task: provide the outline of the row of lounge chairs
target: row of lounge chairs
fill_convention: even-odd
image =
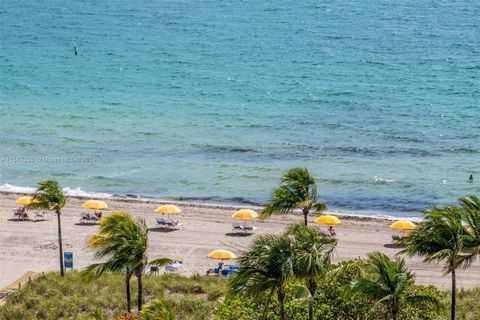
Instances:
[[[13,214],[12,219],[15,220],[28,221],[31,219],[30,218],[26,211],[22,211],[21,209],[15,209],[14,211],[13,209]],[[46,211],[42,212],[36,211],[33,214],[33,221],[37,221],[48,220],[52,217],[52,213]]]
[[[233,223],[232,224],[232,230],[235,232],[241,232],[245,233],[248,231],[253,231],[257,228],[253,226],[245,223],[246,224],[243,224],[239,222],[235,222]]]
[[[87,223],[91,223],[95,224],[98,223],[101,218],[101,212],[100,214],[84,212],[81,212],[80,215],[80,223],[82,224]]]
[[[221,261],[217,266],[217,267],[210,269],[206,272],[206,275],[213,275],[228,276],[239,271],[240,267],[239,265],[224,265]]]
[[[177,230],[181,229],[182,225],[182,223],[177,220],[178,221],[174,221],[170,219],[158,218],[156,218],[157,226],[158,228],[165,229]]]

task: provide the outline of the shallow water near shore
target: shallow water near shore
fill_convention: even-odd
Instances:
[[[258,2],[252,1],[169,1],[67,2],[46,1],[24,3],[7,0],[0,4],[1,27],[0,42],[0,111],[2,133],[0,137],[0,190],[15,189],[6,185],[33,187],[37,181],[54,178],[74,194],[89,192],[230,203],[265,203],[284,170],[294,166],[305,166],[318,178],[320,197],[334,210],[405,216],[419,215],[419,211],[429,206],[454,203],[459,196],[480,192],[480,85],[480,3],[468,1],[424,3],[397,1]],[[471,173],[477,178],[472,182],[466,181]]]

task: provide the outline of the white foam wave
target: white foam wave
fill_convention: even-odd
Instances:
[[[86,197],[91,198],[110,198],[114,196],[108,193],[88,192],[83,190],[79,187],[75,188],[65,187],[61,190],[68,196]],[[35,192],[36,188],[32,187],[22,187],[9,184],[0,185],[0,192],[10,192],[15,193],[30,194]]]
[[[96,198],[109,198],[114,196],[112,194],[104,193],[92,192],[88,192],[83,190],[79,187],[75,188],[65,187],[62,190],[66,195],[71,196],[83,197]]]
[[[4,184],[0,186],[0,191],[6,192],[19,193],[24,193],[28,194],[30,193],[34,193],[36,189],[32,187],[21,187],[9,184]]]

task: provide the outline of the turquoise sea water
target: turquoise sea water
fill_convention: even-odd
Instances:
[[[359,0],[321,1],[21,1],[2,0],[0,4],[0,90],[1,146],[0,185],[33,186],[40,180],[54,177],[63,185],[88,191],[166,197],[183,197],[216,201],[266,201],[284,170],[293,166],[306,166],[318,178],[321,197],[332,208],[345,211],[383,212],[392,215],[411,215],[428,206],[455,202],[460,195],[480,193],[480,1],[363,1]],[[471,173],[477,178],[472,184],[466,181]]]

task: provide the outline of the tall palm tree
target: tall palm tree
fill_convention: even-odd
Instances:
[[[137,276],[138,288],[138,292],[137,307],[139,312],[142,308],[143,302],[143,288],[142,281],[143,271],[147,265],[165,265],[171,261],[165,258],[158,259],[148,262],[147,248],[148,244],[148,230],[143,220],[138,220],[129,214],[122,212],[116,212],[110,216],[105,217],[100,220],[98,233],[92,236],[88,241],[88,246],[96,251],[95,257],[101,259],[107,259],[105,262],[93,264],[88,267],[84,270],[85,275],[90,276],[99,276],[106,272],[116,272],[125,271],[125,276],[127,307],[127,311],[131,312],[130,285],[130,280],[133,275]]]
[[[451,319],[455,320],[456,316],[456,269],[461,266],[467,266],[469,261],[468,257],[463,253],[469,235],[467,230],[462,224],[462,210],[457,207],[450,206],[442,208],[434,208],[426,212],[424,221],[418,228],[401,241],[408,246],[400,252],[412,256],[416,255],[424,257],[424,261],[428,263],[433,262],[444,262],[444,266],[445,274],[451,273],[452,282],[451,289]]]
[[[266,218],[275,213],[288,213],[299,208],[304,216],[304,225],[308,224],[307,216],[313,209],[315,213],[320,213],[326,209],[326,205],[322,203],[318,202],[317,187],[315,179],[306,168],[298,168],[300,167],[290,169],[283,174],[280,186],[273,191],[271,203],[266,207],[262,213],[262,218]]]
[[[53,211],[56,213],[57,217],[58,243],[59,247],[59,259],[60,271],[62,278],[64,275],[63,248],[62,242],[61,219],[61,210],[65,207],[66,199],[61,187],[57,181],[47,180],[38,183],[38,187],[34,195],[31,203],[26,207],[29,209],[40,209]]]
[[[407,268],[403,259],[398,258],[392,260],[384,254],[379,252],[370,253],[367,268],[368,272],[367,276],[359,279],[353,286],[353,290],[358,292],[374,300],[379,304],[384,305],[388,311],[386,317],[391,316],[391,319],[396,320],[401,309],[402,301],[409,303],[421,303],[425,302],[440,306],[440,301],[433,297],[425,295],[413,294],[408,294],[408,289],[414,285],[414,276]]]
[[[480,257],[480,199],[473,195],[460,198],[462,212],[463,210],[462,219],[467,228],[467,233],[464,246],[465,246],[467,253],[465,256],[465,264],[468,265],[475,259]]]
[[[271,235],[267,236],[260,236],[255,240],[252,248],[240,260],[240,269],[236,276],[232,279],[231,286],[233,292],[238,293],[243,293],[248,295],[255,296],[263,293],[267,293],[270,301],[271,295],[276,294],[279,305],[279,314],[281,320],[286,320],[285,308],[286,288],[287,281],[293,277],[293,269],[294,265],[291,247],[291,244],[283,237]]]
[[[318,285],[318,278],[325,273],[331,262],[331,257],[336,245],[336,239],[322,237],[316,229],[301,224],[297,224],[288,228],[285,235],[288,241],[293,244],[294,268],[294,273],[296,277],[306,280],[306,286],[310,294],[309,307],[309,320],[313,320],[314,306],[314,302],[313,298]]]

